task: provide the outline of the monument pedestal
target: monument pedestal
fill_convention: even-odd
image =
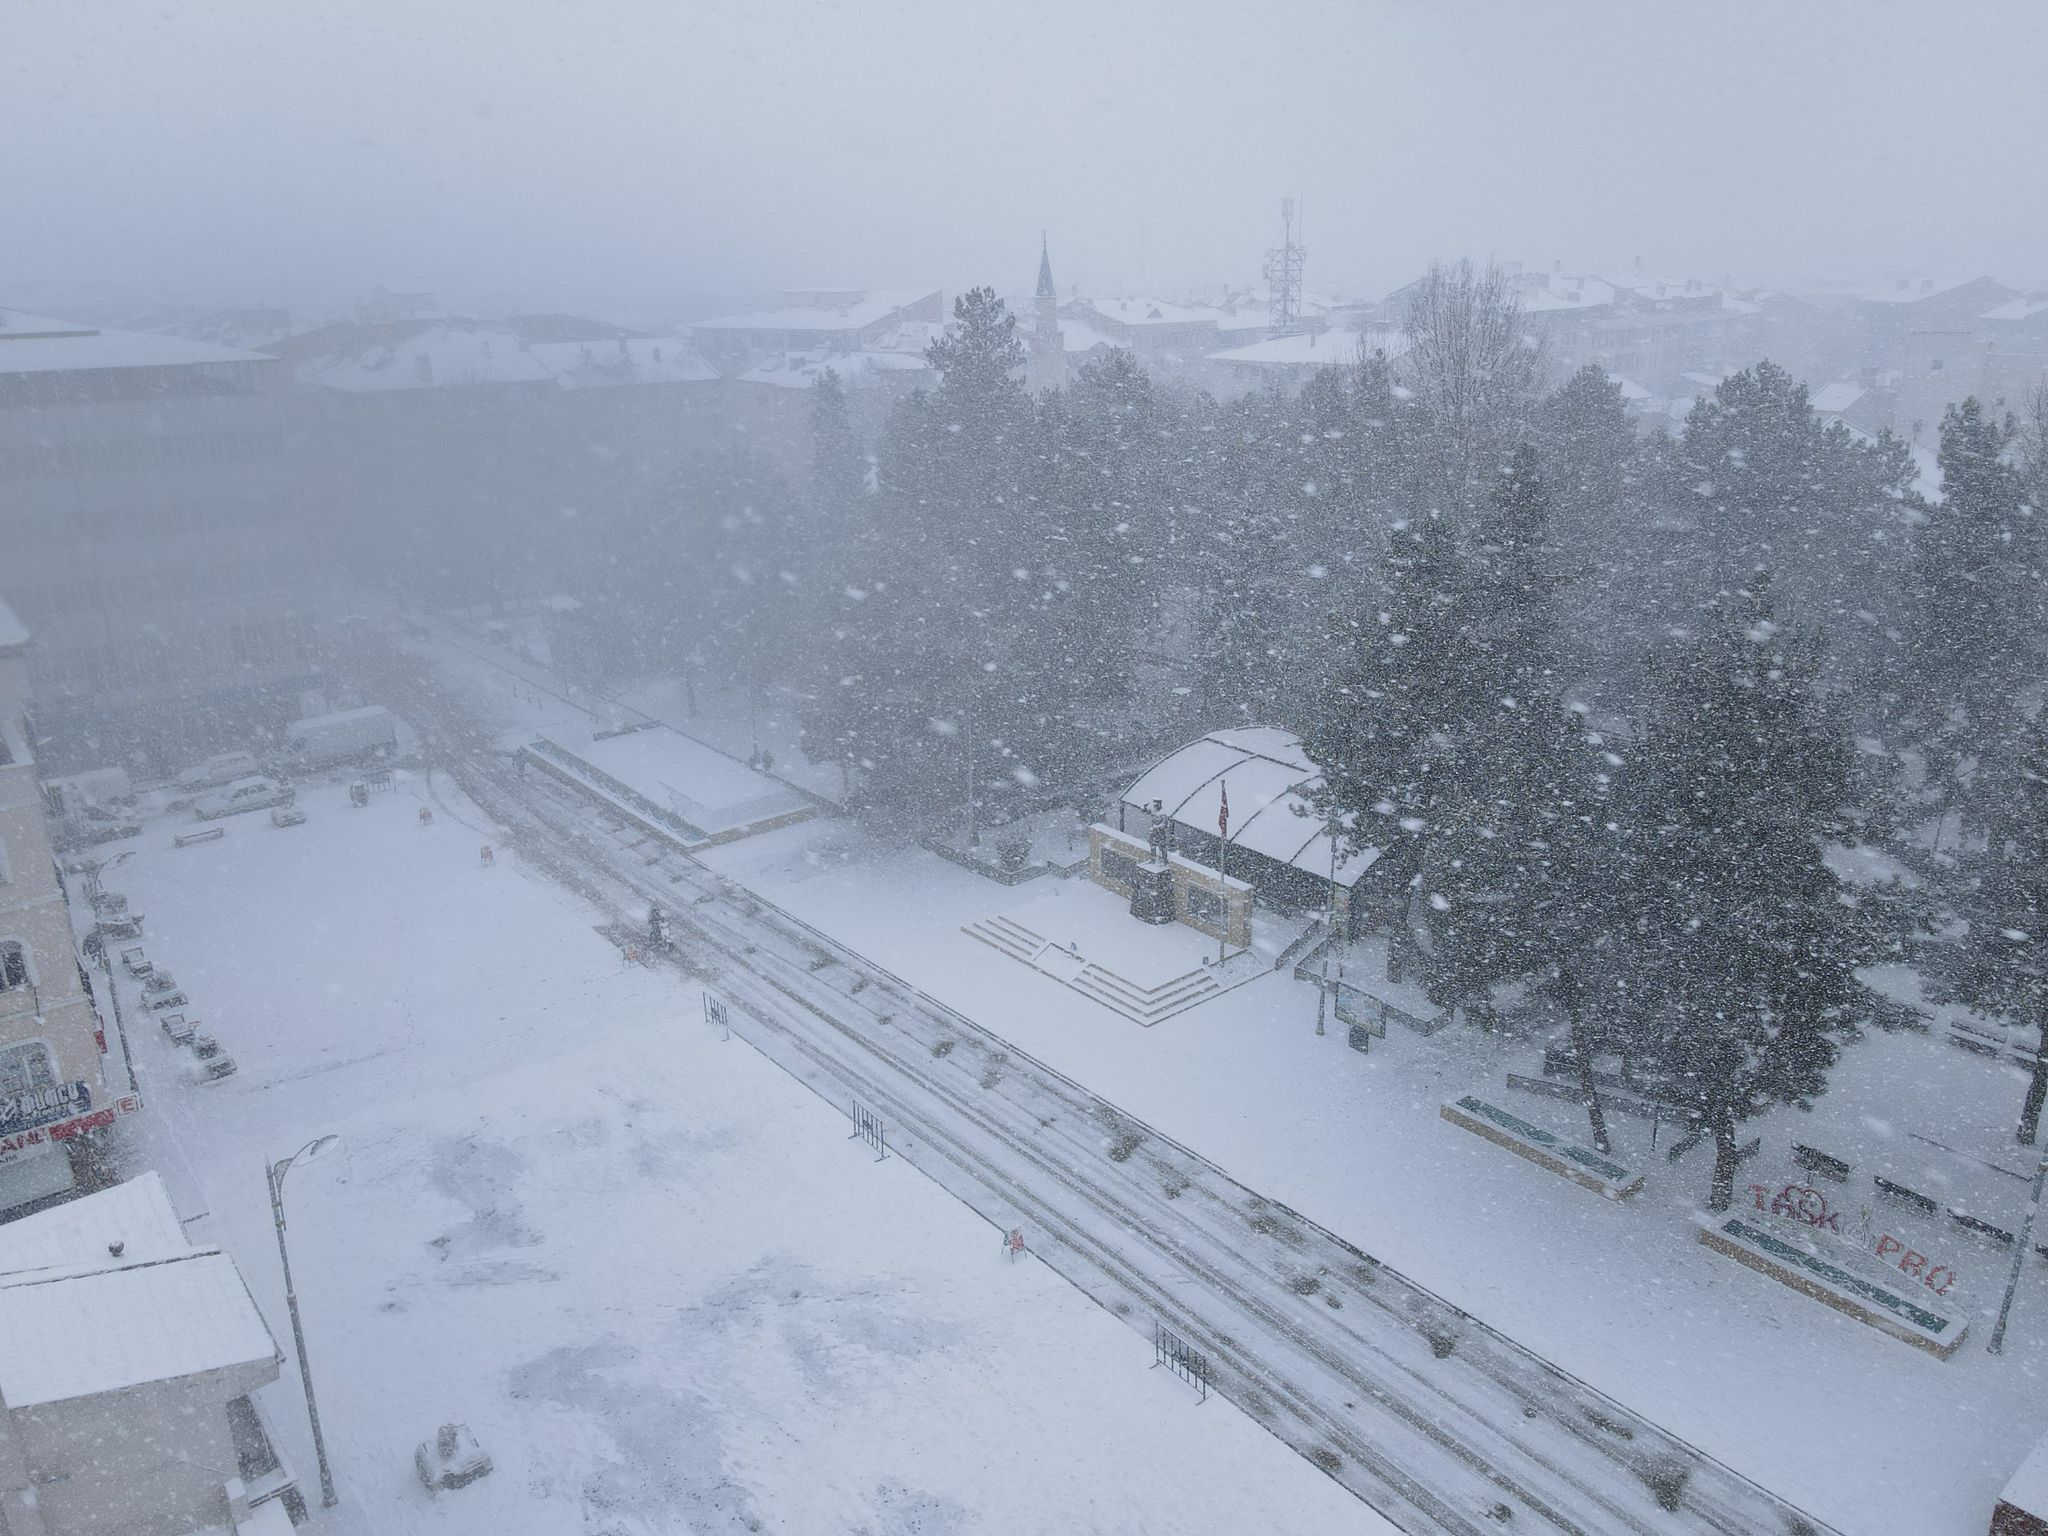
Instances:
[[[1143,922],[1154,925],[1164,925],[1175,921],[1174,899],[1171,873],[1165,861],[1153,860],[1138,865],[1130,896],[1129,909],[1132,916]]]

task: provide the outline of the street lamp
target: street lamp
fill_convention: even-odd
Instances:
[[[321,1482],[323,1507],[333,1507],[338,1501],[324,1445],[298,1304],[291,1276],[286,1238],[286,1221],[283,1202],[284,1181],[289,1169],[300,1159],[311,1159],[322,1155],[336,1144],[339,1138],[330,1134],[314,1139],[287,1158],[267,1165],[266,1172],[286,1289],[286,1299],[291,1321]]]
[[[1315,1034],[1320,1037],[1326,1034],[1325,1020],[1329,1002],[1329,953],[1336,943],[1335,899],[1337,866],[1337,834],[1341,824],[1334,815],[1325,820],[1325,834],[1330,846],[1330,868],[1325,940],[1322,955],[1322,971]]]
[[[965,785],[968,849],[980,847],[975,796],[974,751],[974,713],[971,705],[965,713],[964,737],[966,768]]]

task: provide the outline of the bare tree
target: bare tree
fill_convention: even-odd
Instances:
[[[1520,300],[1509,274],[1493,263],[1480,270],[1468,259],[1455,263],[1435,262],[1417,286],[1407,308],[1406,325],[1410,345],[1404,361],[1418,405],[1429,420],[1438,452],[1432,455],[1446,491],[1489,484],[1505,451],[1523,435],[1543,377],[1540,348],[1527,331]]]

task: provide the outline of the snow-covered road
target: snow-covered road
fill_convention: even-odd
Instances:
[[[496,817],[547,849],[543,862],[606,894],[622,914],[651,899],[677,910],[686,949],[736,1005],[738,1030],[821,1094],[843,1104],[853,1097],[888,1121],[892,1146],[999,1226],[1023,1225],[1044,1257],[1091,1296],[1148,1334],[1160,1322],[1197,1344],[1226,1394],[1323,1469],[1407,1529],[1419,1531],[1818,1531],[1824,1526],[1557,1370],[1290,1210],[1260,1198],[1193,1153],[773,906],[538,780],[521,783],[500,758],[472,753],[458,767],[465,789]]]

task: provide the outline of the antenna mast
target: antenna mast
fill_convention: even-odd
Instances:
[[[1306,249],[1295,241],[1294,230],[1296,201],[1292,196],[1282,199],[1283,229],[1283,245],[1267,251],[1263,272],[1269,287],[1271,324],[1275,332],[1283,334],[1293,331],[1299,324]]]

